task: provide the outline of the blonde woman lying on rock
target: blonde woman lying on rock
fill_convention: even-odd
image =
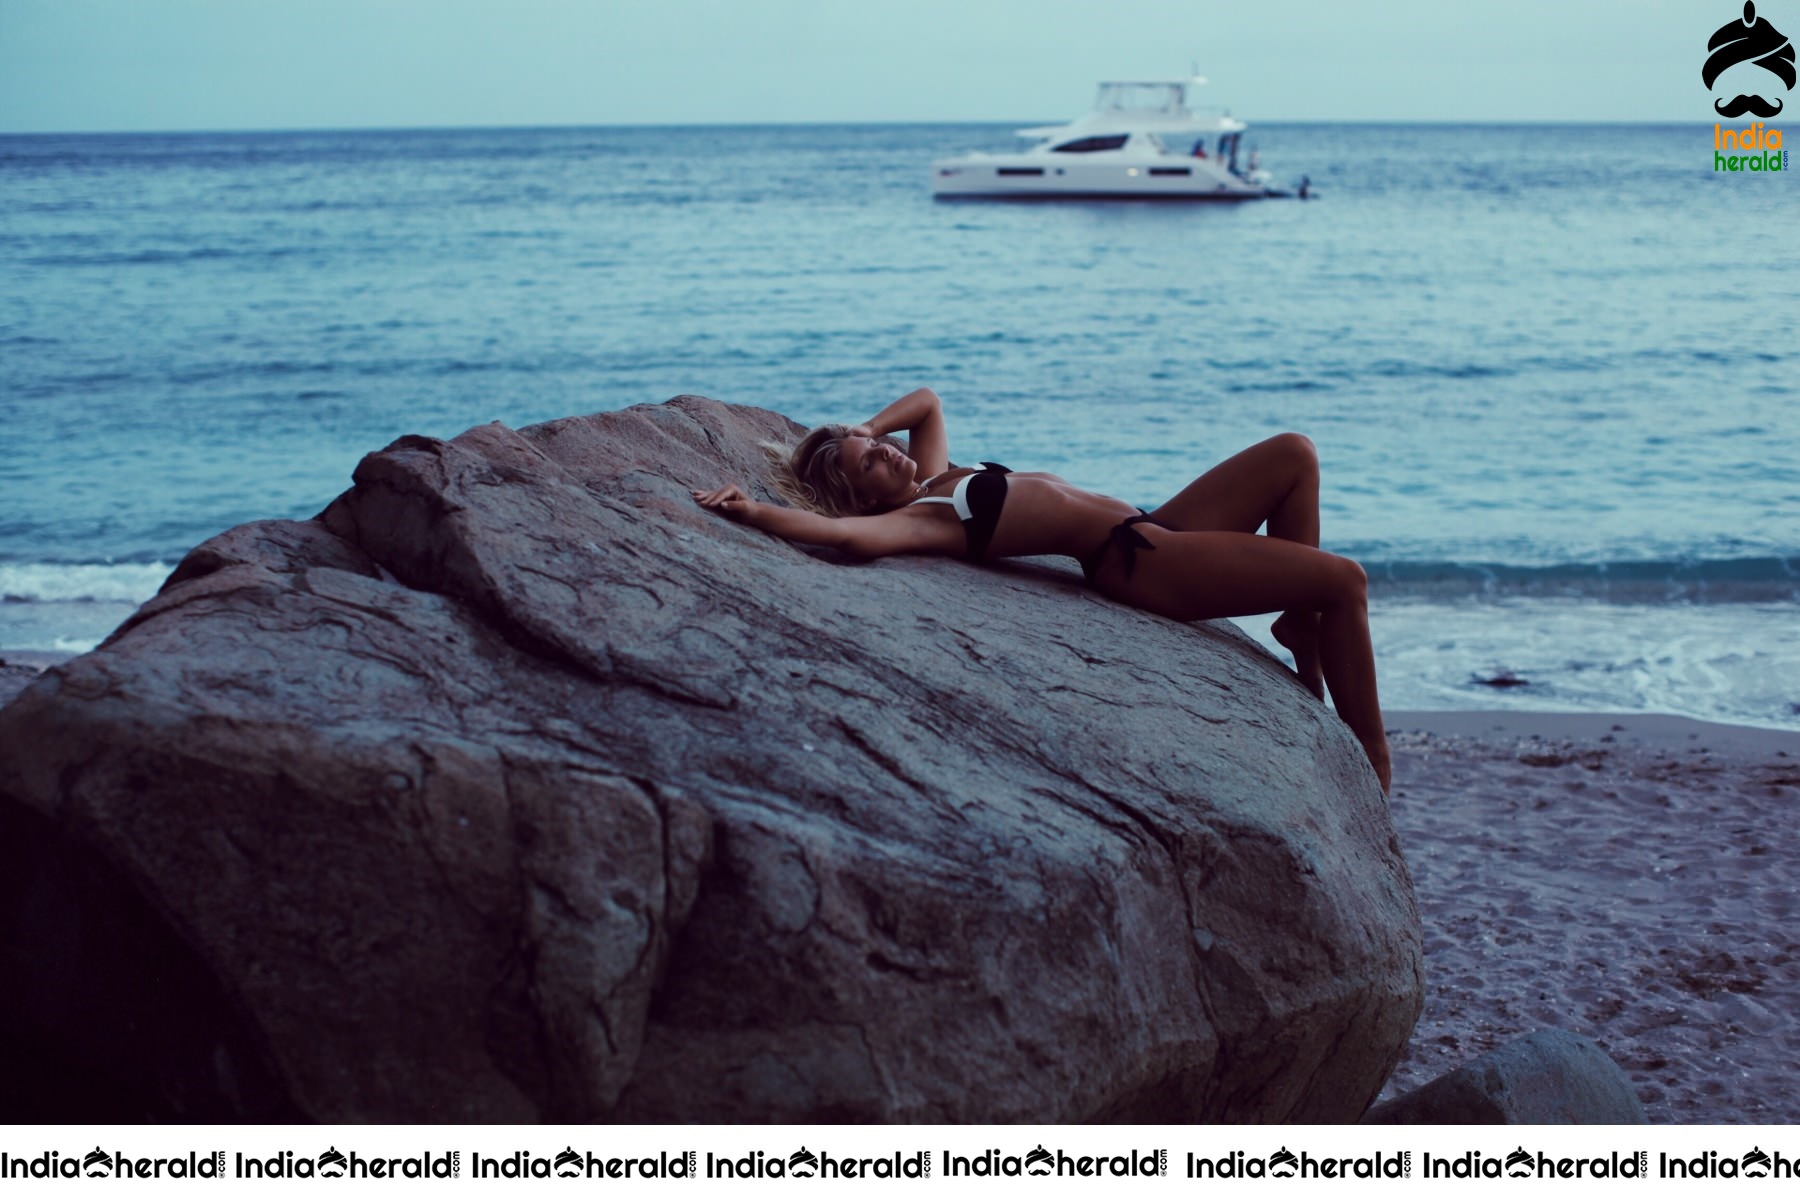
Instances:
[[[869,557],[906,553],[962,554],[972,561],[1014,556],[1065,555],[1077,559],[1091,584],[1105,596],[1178,621],[1281,612],[1272,633],[1293,655],[1300,680],[1322,700],[1327,685],[1340,716],[1361,742],[1385,792],[1390,784],[1389,754],[1379,704],[1367,613],[1365,573],[1355,561],[1319,550],[1319,464],[1309,439],[1285,433],[1244,450],[1200,476],[1162,506],[1146,514],[1119,500],[1082,490],[1042,472],[1013,472],[990,462],[973,468],[951,466],[940,399],[930,389],[919,389],[897,400],[862,426],[827,425],[809,433],[778,473],[777,488],[795,507],[758,503],[736,485],[692,493],[700,505],[776,536]],[[908,433],[908,445],[888,435]]]

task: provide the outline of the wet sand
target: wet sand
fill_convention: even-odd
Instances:
[[[1395,757],[1393,817],[1414,876],[1425,932],[1426,1001],[1411,1044],[1385,1094],[1395,1096],[1535,1028],[1559,1027],[1594,1039],[1625,1069],[1653,1123],[1800,1123],[1800,930],[1792,926],[1799,880],[1791,830],[1800,790],[1800,733],[1723,726],[1666,717],[1491,713],[1392,713],[1387,721]]]

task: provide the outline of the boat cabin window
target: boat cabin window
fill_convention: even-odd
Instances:
[[[1088,153],[1121,149],[1129,139],[1129,134],[1083,137],[1052,148],[1054,153]]]

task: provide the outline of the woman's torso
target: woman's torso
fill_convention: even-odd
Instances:
[[[1138,511],[1123,501],[1077,488],[1052,474],[1041,472],[1012,472],[1005,475],[1006,491],[984,558],[1065,555],[1079,559],[1091,555],[1118,522]],[[959,480],[973,472],[969,469],[951,469],[927,482],[927,496],[949,496]],[[920,505],[909,510],[927,519],[957,520],[949,505]]]

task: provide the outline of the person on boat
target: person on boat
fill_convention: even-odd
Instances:
[[[1271,632],[1292,654],[1301,682],[1323,700],[1327,686],[1338,713],[1361,743],[1385,792],[1392,778],[1367,615],[1366,574],[1355,561],[1320,550],[1319,469],[1314,445],[1302,435],[1287,432],[1252,446],[1208,470],[1155,510],[1144,513],[1121,501],[1075,487],[1046,472],[1012,472],[995,464],[952,467],[941,401],[925,387],[902,397],[860,426],[827,425],[809,432],[777,471],[776,491],[793,506],[758,502],[737,485],[693,491],[694,500],[713,512],[783,538],[837,549],[864,558],[906,553],[963,555],[975,562],[1011,556],[1064,555],[1078,560],[1091,586],[1107,597],[1182,622],[1280,611]],[[907,433],[906,445],[890,435]]]

